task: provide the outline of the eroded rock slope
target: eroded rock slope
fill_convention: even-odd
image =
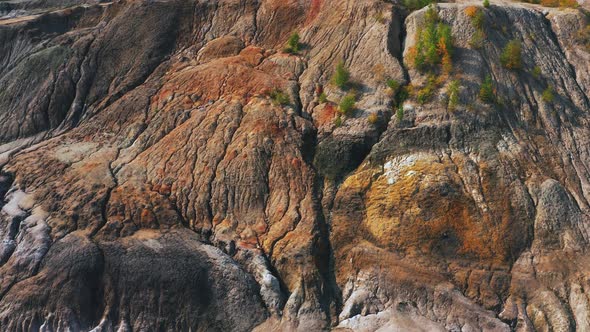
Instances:
[[[0,25],[0,238],[0,326],[2,330],[81,330],[110,331],[177,330],[220,331],[322,330],[583,331],[590,329],[589,276],[589,166],[590,54],[578,35],[589,23],[581,10],[545,9],[534,5],[504,4],[482,9],[485,40],[480,47],[473,47],[474,26],[466,4],[441,4],[433,8],[441,22],[451,26],[454,49],[451,68],[427,102],[412,95],[398,109],[388,79],[412,92],[432,80],[411,65],[412,49],[427,19],[427,8],[409,14],[401,5],[377,0],[313,0],[309,1],[199,0],[195,1],[127,1],[59,10],[17,23]],[[502,49],[512,39],[522,44],[522,68],[510,71],[500,64]],[[477,97],[487,75],[492,79],[498,102],[490,106]],[[329,82],[338,63],[351,71],[348,91]],[[353,113],[339,117],[338,102],[353,91],[357,100]],[[298,54],[283,52],[287,38],[296,30],[302,38]],[[448,108],[451,80],[459,81],[458,106]],[[550,86],[554,99],[543,95]]]

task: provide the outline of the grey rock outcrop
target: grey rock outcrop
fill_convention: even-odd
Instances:
[[[0,23],[0,330],[49,330],[136,331],[144,330],[251,331],[316,330],[585,331],[589,323],[590,154],[589,143],[590,52],[578,35],[589,23],[579,10],[547,9],[533,4],[503,3],[483,9],[460,3],[445,3],[432,7],[441,23],[449,25],[453,39],[452,69],[445,73],[436,68],[427,73],[412,66],[414,48],[427,19],[428,8],[409,13],[398,4],[374,0],[294,1],[221,0],[217,1],[135,1],[52,9],[47,14]],[[512,71],[501,65],[502,50],[510,40],[518,40],[522,49],[521,68]],[[337,88],[330,80],[339,62],[351,73],[347,88]],[[486,76],[491,78],[497,103],[485,103],[477,97]],[[283,51],[286,40],[296,30],[302,39],[297,55]],[[337,107],[343,96],[355,94],[355,109],[344,116]],[[448,108],[452,80],[458,83],[457,105]],[[482,12],[482,27],[475,27],[470,12]],[[486,37],[478,48],[472,41],[479,28]],[[417,96],[431,84],[428,100]],[[402,103],[398,91],[409,93]]]

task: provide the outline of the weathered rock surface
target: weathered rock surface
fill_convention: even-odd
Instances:
[[[187,331],[337,330],[342,331],[590,331],[589,276],[590,198],[590,54],[578,34],[589,23],[582,12],[508,3],[483,9],[485,41],[477,50],[470,43],[475,30],[463,3],[441,4],[435,8],[441,20],[451,26],[454,46],[452,77],[460,81],[459,104],[453,111],[447,108],[449,78],[437,87],[432,100],[421,104],[412,96],[403,104],[404,116],[396,116],[388,79],[419,88],[428,81],[427,75],[410,67],[409,51],[424,23],[426,8],[410,14],[397,4],[375,0],[312,0],[308,1],[200,0],[192,1],[125,1],[58,9],[72,3],[37,4],[35,8],[53,8],[50,13],[0,26],[0,330]],[[336,123],[338,103],[348,92],[329,84],[335,65],[341,62],[351,71],[351,87],[357,95],[356,110]],[[499,57],[506,42],[517,38],[523,46],[522,68],[515,71],[501,67]],[[490,106],[477,99],[481,83],[488,74],[493,80],[499,104]],[[297,55],[281,51],[292,31],[299,31],[302,49]],[[288,104],[271,97],[279,90],[289,97]],[[542,96],[548,86],[555,92],[554,101]]]

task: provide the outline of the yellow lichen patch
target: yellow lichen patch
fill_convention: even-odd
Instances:
[[[340,191],[341,190],[353,191],[355,190],[360,191],[364,191],[369,188],[371,184],[373,175],[377,171],[374,169],[368,169],[366,170],[360,171],[348,177],[341,187]]]
[[[374,182],[367,194],[367,205],[365,225],[370,233],[384,245],[392,245],[399,242],[401,218],[410,219],[415,219],[419,217],[421,210],[420,206],[416,202],[412,202],[412,197],[416,191],[420,188],[423,177],[429,173],[435,174],[440,173],[442,165],[430,163],[426,161],[419,161],[410,166],[403,167],[399,172],[399,176],[386,173]]]
[[[384,247],[418,253],[460,254],[485,259],[502,259],[505,255],[506,248],[500,246],[502,234],[506,231],[504,223],[493,224],[486,218],[481,218],[474,202],[465,192],[455,166],[429,155],[412,155],[399,158],[387,164],[382,175],[374,181],[366,192],[366,217],[362,224],[375,244]]]

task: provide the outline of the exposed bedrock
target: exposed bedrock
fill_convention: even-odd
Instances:
[[[317,0],[309,1],[200,0],[194,1],[126,1],[61,9],[0,27],[0,330],[59,330],[128,331],[159,330],[227,331],[318,330],[584,331],[590,328],[588,242],[590,235],[589,136],[590,54],[578,34],[589,22],[579,10],[542,9],[537,5],[504,4],[482,9],[485,42],[473,48],[474,26],[464,4],[441,4],[435,7],[439,20],[451,27],[454,49],[448,80],[439,80],[430,99],[419,101],[415,93],[399,106],[388,80],[417,92],[430,82],[429,75],[412,66],[412,50],[426,21],[427,8],[409,13],[395,4],[376,0]],[[522,68],[510,71],[501,65],[501,51],[510,40],[518,40],[522,48]],[[480,101],[480,87],[489,75],[497,98],[494,105]],[[330,82],[338,63],[351,73],[346,89]],[[356,102],[353,111],[341,116],[338,103],[354,91]],[[286,41],[295,30],[301,38],[298,54],[285,52]],[[451,78],[459,80],[458,103],[452,110],[448,108]],[[551,86],[552,101],[544,93]]]

